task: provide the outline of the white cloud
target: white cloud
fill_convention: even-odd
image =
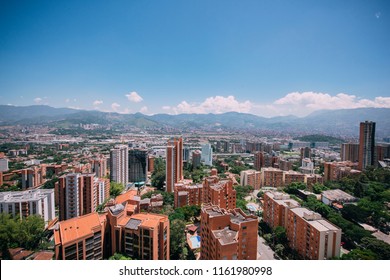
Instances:
[[[120,106],[118,103],[115,102],[111,104],[111,107],[113,111],[117,112]]]
[[[93,103],[94,106],[98,106],[104,103],[102,102],[104,101],[99,100],[95,100]]]
[[[247,113],[251,113],[257,115],[269,117],[278,116],[294,115],[300,117],[305,116],[315,111],[320,110],[350,109],[371,107],[382,108],[390,108],[390,97],[377,97],[373,99],[368,99],[358,98],[357,96],[344,93],[340,93],[333,96],[327,93],[313,92],[291,92],[271,103],[255,103],[247,100],[243,102],[236,100],[234,96],[223,97],[223,96],[208,97],[202,103],[190,103],[184,100],[176,106],[163,106],[162,109],[174,114],[185,113],[197,113],[201,114],[210,113],[222,113],[232,111]]]
[[[34,99],[34,102],[38,104],[39,104],[44,100],[42,98],[38,97]]]
[[[209,97],[205,99],[202,103],[190,103],[183,101],[176,106],[171,108],[175,114],[184,113],[196,113],[201,114],[210,113],[214,113],[218,114],[232,111],[239,112],[249,112],[252,108],[254,104],[249,101],[240,102],[233,96],[224,97],[222,96],[216,96],[214,97]],[[165,108],[168,109],[168,106],[164,106]]]
[[[69,103],[70,101],[70,99],[68,98],[64,100],[66,101],[64,102]]]
[[[298,116],[303,116],[317,110],[322,110],[349,109],[370,107],[383,108],[390,108],[390,97],[377,97],[373,100],[365,99],[361,99],[356,96],[343,93],[340,93],[334,96],[326,93],[310,92],[292,92],[270,104],[265,106],[259,106],[274,112],[277,115],[287,115],[292,114]]]
[[[140,112],[145,114],[146,112],[147,114],[148,110],[147,106],[143,106],[140,110]]]
[[[124,95],[127,97],[129,101],[137,103],[141,102],[143,99],[137,92],[133,91],[134,92],[129,92],[131,93]]]

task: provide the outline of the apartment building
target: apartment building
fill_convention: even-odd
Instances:
[[[211,176],[204,179],[203,184],[203,203],[207,203],[218,206],[224,209],[236,209],[236,192],[233,187],[233,181],[229,179],[218,180],[220,179],[216,176]]]
[[[174,192],[174,185],[183,179],[183,143],[182,138],[175,138],[168,141],[166,149],[166,191],[172,193]]]
[[[305,259],[322,260],[340,256],[341,229],[332,224],[328,221],[322,218],[320,214],[314,212],[302,207],[297,207],[288,210],[288,218],[286,232],[290,247],[295,250]]]
[[[197,184],[187,185],[183,183],[177,183],[176,185],[175,183],[174,198],[174,206],[175,208],[182,207],[187,205],[191,206],[192,205],[196,205],[200,206],[202,204],[203,194],[203,185],[201,184]]]
[[[265,192],[263,198],[264,198],[263,207],[263,219],[271,228],[275,228],[278,226],[286,227],[287,221],[287,214],[288,210],[300,206],[298,202],[290,198],[291,197],[287,194],[279,192]]]
[[[86,215],[59,222],[54,230],[55,255],[57,260],[99,260],[103,259],[104,252],[105,232],[106,220],[105,215],[99,216],[99,213],[91,213]]]
[[[284,186],[283,185],[283,171],[279,169],[270,167],[268,168],[264,168],[262,169],[261,178],[261,186],[264,187],[275,187],[275,188]]]
[[[261,173],[260,171],[252,170],[244,170],[246,171],[241,171],[240,176],[240,182],[241,186],[245,186],[247,185],[251,186],[256,190],[260,189],[261,185]]]
[[[210,205],[206,205],[202,208],[201,215],[201,260],[253,260],[257,259],[258,220],[256,216],[252,215],[247,215],[240,209],[225,210],[217,206]]]
[[[42,217],[47,225],[49,221],[55,219],[55,206],[54,189],[34,189],[32,190],[22,191],[8,192],[4,192],[0,193],[0,213],[10,214],[13,216],[18,216],[22,219],[27,217],[31,215],[38,215]]]
[[[108,240],[111,240],[110,247],[112,256],[115,252],[120,252],[130,257],[141,260],[169,260],[170,252],[170,233],[168,216],[156,214],[146,213],[131,214],[127,212],[128,202],[124,202],[124,203],[111,206],[107,215],[109,231],[108,229],[109,236]]]

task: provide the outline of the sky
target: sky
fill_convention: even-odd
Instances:
[[[305,116],[316,110],[368,107],[390,107],[390,2],[385,0],[320,1],[236,0],[178,0],[72,1],[26,1],[0,0],[0,103],[21,106],[44,104],[52,106],[127,113],[141,112],[145,114],[216,113],[235,111],[269,117],[287,115]]]

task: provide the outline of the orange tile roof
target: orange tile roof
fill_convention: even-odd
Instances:
[[[162,221],[166,220],[169,218],[167,216],[154,214],[146,213],[142,213],[138,214],[135,214],[130,217],[133,219],[141,220],[142,221],[141,224],[142,227],[157,228],[161,220]]]
[[[33,259],[34,260],[51,260],[53,258],[54,254],[54,252],[51,252],[44,251],[36,253]]]
[[[63,221],[59,223],[59,234],[61,239],[61,243],[64,245],[68,243],[73,242],[77,240],[82,239],[94,233],[93,228],[97,227],[101,228],[101,222],[98,213],[93,213],[82,216]]]
[[[125,193],[120,195],[115,198],[115,204],[120,204],[131,199],[133,199],[133,197],[137,195],[137,191],[135,190],[130,190]]]

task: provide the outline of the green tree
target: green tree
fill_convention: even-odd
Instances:
[[[184,260],[186,259],[188,254],[188,250],[186,246],[185,228],[185,224],[183,220],[179,219],[175,219],[170,222],[170,259],[173,260]]]
[[[119,253],[115,253],[113,256],[109,257],[109,260],[131,260],[133,259],[129,257],[121,254]]]
[[[116,197],[121,194],[124,190],[124,185],[122,183],[112,182],[114,181],[110,182],[110,196],[115,198]]]
[[[342,255],[341,260],[377,260],[378,258],[378,257],[374,252],[370,250],[361,249],[357,248],[359,249],[354,249],[352,250],[347,254]]]

